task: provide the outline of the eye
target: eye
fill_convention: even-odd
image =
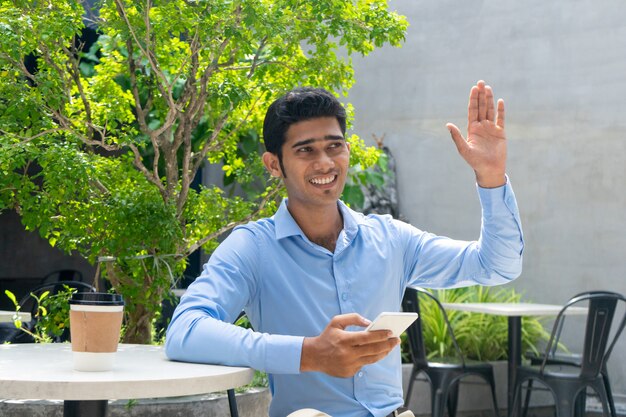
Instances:
[[[305,147],[301,147],[297,149],[297,151],[298,153],[302,153],[311,152],[312,148],[307,146]]]

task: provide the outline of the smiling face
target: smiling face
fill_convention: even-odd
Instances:
[[[333,117],[322,117],[302,121],[292,124],[286,132],[285,142],[282,146],[283,173],[277,155],[267,152],[262,156],[266,167],[272,176],[283,178],[288,193],[290,209],[297,208],[319,208],[332,205],[336,210],[336,204],[343,190],[349,165],[349,145],[345,140],[337,119]]]

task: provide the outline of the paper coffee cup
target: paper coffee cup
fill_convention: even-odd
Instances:
[[[112,369],[119,339],[123,315],[123,308],[124,304],[122,296],[118,294],[100,293],[75,293],[70,300],[70,331],[74,365],[74,369],[80,371],[106,371]]]

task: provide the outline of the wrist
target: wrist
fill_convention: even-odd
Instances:
[[[505,172],[501,172],[490,174],[480,174],[477,172],[475,172],[476,177],[476,181],[479,187],[484,188],[497,188],[503,186],[507,183]]]
[[[300,368],[300,372],[314,371],[315,357],[314,350],[315,352],[315,338],[309,337],[305,337],[303,341],[302,347]]]

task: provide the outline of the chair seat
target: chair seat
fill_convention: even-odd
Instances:
[[[580,367],[575,365],[561,364],[551,364],[546,366],[543,373],[544,375],[556,378],[570,379],[580,379]],[[519,368],[521,372],[532,375],[540,375],[540,366],[523,366]]]
[[[482,362],[473,360],[465,360],[465,367],[459,359],[455,358],[436,358],[433,362],[429,361],[428,364],[429,367],[445,369],[476,369],[485,370],[492,369],[492,365],[486,362]]]
[[[547,364],[562,364],[569,365],[569,364],[580,367],[582,363],[582,354],[576,353],[556,353],[548,357]],[[525,355],[526,358],[530,360],[532,365],[536,365],[541,364],[544,358],[544,354],[536,354],[533,352],[527,352]]]

